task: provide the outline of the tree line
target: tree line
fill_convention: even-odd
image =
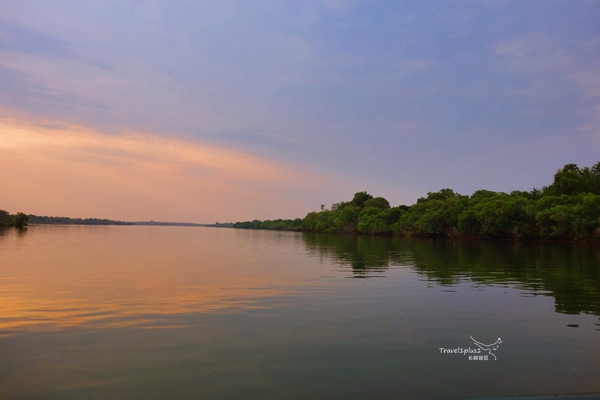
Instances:
[[[131,222],[118,221],[106,219],[90,218],[80,218],[60,217],[42,216],[38,216],[31,214],[27,217],[29,218],[29,223],[36,224],[58,224],[81,225],[135,225]]]
[[[401,205],[392,208],[385,198],[373,196],[364,191],[356,193],[352,200],[333,204],[329,210],[322,206],[320,212],[308,212],[304,219],[237,222],[233,228],[291,230],[310,232],[382,235],[449,236],[520,239],[537,238],[548,238],[572,240],[586,240],[600,238],[600,161],[593,166],[580,168],[575,164],[568,164],[557,171],[551,185],[526,191],[513,191],[509,193],[479,190],[470,196],[457,193],[450,189],[443,189],[437,192],[429,192],[426,197],[420,197],[413,206]]]
[[[28,216],[21,212],[17,212],[19,213],[13,215],[8,212],[4,210],[0,210],[0,228],[4,228],[11,227],[21,228],[25,227],[28,223]]]

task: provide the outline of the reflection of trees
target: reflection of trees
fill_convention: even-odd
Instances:
[[[489,241],[454,241],[432,240],[414,240],[411,244],[411,249],[414,255],[414,266],[417,271],[424,274],[430,279],[442,284],[451,284],[466,278],[479,283],[490,285],[511,285],[527,290],[544,291],[555,298],[557,312],[568,313],[587,313],[600,315],[600,251],[592,246],[582,245],[550,243],[520,243]]]
[[[302,236],[305,245],[311,253],[330,258],[342,264],[351,266],[354,277],[360,278],[383,272],[387,269],[390,263],[390,251],[396,238],[388,237],[360,236],[356,235],[321,234],[304,233]]]
[[[467,280],[487,285],[509,285],[526,290],[541,291],[555,298],[557,312],[573,314],[582,313],[600,315],[600,250],[591,245],[580,245],[564,243],[520,243],[496,241],[478,241],[411,238],[303,234],[303,241],[310,251],[351,266],[355,277],[368,276],[373,273],[385,271],[391,265],[410,265],[420,274],[441,285],[453,285],[461,281]]]

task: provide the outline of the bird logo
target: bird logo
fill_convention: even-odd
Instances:
[[[487,352],[497,360],[496,356],[495,355],[492,351],[493,350],[494,351],[498,350],[500,344],[504,342],[499,338],[498,337],[497,341],[491,344],[484,344],[474,339],[470,336],[476,346],[478,346],[482,351],[486,351]]]

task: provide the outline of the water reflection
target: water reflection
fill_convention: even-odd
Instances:
[[[181,229],[156,227],[34,226],[27,231],[6,230],[0,232],[0,335],[23,330],[52,329],[86,325],[101,327],[135,326],[144,327],[173,327],[174,316],[198,313],[232,313],[263,307],[260,300],[293,293],[293,287],[302,274],[302,269],[294,268],[295,262],[287,250],[302,249],[299,237],[289,236],[285,237],[259,233],[239,242],[235,251],[230,251],[237,232],[201,228]],[[263,250],[281,249],[277,252]]]
[[[350,267],[353,277],[359,278],[383,276],[390,266],[408,266],[427,279],[440,285],[452,286],[466,280],[486,285],[504,286],[509,285],[522,289],[532,294],[553,296],[555,300],[555,310],[560,313],[575,314],[583,313],[600,315],[600,249],[592,245],[563,243],[519,243],[499,241],[481,241],[353,236],[314,234],[304,234],[303,240],[310,253],[330,258],[343,265]]]
[[[451,287],[465,281],[488,286],[502,286],[520,289],[523,295],[546,295],[555,298],[555,311],[560,313],[600,315],[600,249],[590,245],[558,243],[524,243],[312,234],[282,232],[132,227],[36,226],[26,230],[0,230],[0,335],[23,329],[55,328],[93,324],[105,326],[173,327],[173,316],[196,313],[236,312],[265,306],[264,299],[285,297],[312,286],[328,288],[332,281],[316,274],[304,256],[306,252],[325,261],[328,277],[390,278],[390,268],[406,268],[432,284]]]
[[[163,399],[168,398],[253,399],[308,398],[331,399],[461,398],[599,392],[598,311],[598,251],[589,246],[446,241],[425,239],[306,235],[300,233],[175,227],[36,227],[23,234],[11,230],[0,235],[0,399]],[[500,336],[504,342],[497,361],[473,362],[458,354],[440,354],[439,349],[472,346],[471,336],[489,344]],[[552,297],[525,297],[532,293],[554,296],[558,313],[552,310]],[[381,279],[345,279],[349,277],[377,277]],[[595,315],[569,315],[565,313],[586,313]]]
[[[304,243],[309,253],[313,255],[317,255],[331,259],[343,265],[348,265],[352,268],[353,278],[383,277],[391,261],[390,255],[397,247],[397,240],[389,237],[358,236],[350,235],[339,235],[317,234],[305,233],[302,237]]]

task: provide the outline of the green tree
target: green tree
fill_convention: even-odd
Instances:
[[[427,198],[422,198],[411,209],[412,218],[400,219],[406,224],[402,227],[418,234],[425,235],[447,235],[457,233],[458,217],[467,206],[468,196],[464,196],[456,193],[450,189],[443,189],[438,192],[429,192]]]
[[[363,208],[366,201],[371,199],[374,197],[365,191],[362,192],[359,192],[355,193],[355,194],[352,201],[351,202],[352,204],[359,207],[359,208]]]
[[[540,229],[540,235],[546,237],[550,237],[566,239],[587,239],[599,236],[600,224],[600,196],[590,193],[586,193],[573,196],[548,196],[540,200],[536,207],[536,221]]]
[[[600,194],[600,162],[590,168],[588,167],[580,168],[575,164],[567,164],[554,175],[554,182],[548,189],[549,195],[559,196],[564,194],[571,195],[576,195],[580,193],[589,193]]]
[[[600,238],[600,161],[593,166],[580,168],[573,164],[568,164],[556,173],[552,185],[529,191],[513,190],[510,194],[479,189],[471,197],[461,195],[448,188],[435,192],[429,192],[426,197],[419,198],[414,206],[391,207],[387,199],[372,196],[365,191],[356,193],[350,202],[333,203],[330,211],[321,206],[321,212],[308,213],[303,220],[255,221],[235,224],[234,227],[247,227],[255,229],[295,229],[311,232],[329,232],[375,234],[453,235],[457,234],[503,238],[547,237],[551,238],[578,239]],[[0,224],[12,217],[5,212],[0,218]]]
[[[11,226],[13,222],[12,216],[6,211],[4,210],[0,210],[0,227],[4,227]]]
[[[369,199],[364,202],[364,208],[373,207],[381,209],[386,209],[390,208],[390,206],[389,201],[382,197],[375,197],[370,199]]]
[[[336,211],[341,210],[346,207],[349,206],[353,205],[352,204],[351,202],[338,202],[340,203],[336,203],[332,204],[331,209],[331,211]]]
[[[26,226],[28,222],[28,216],[25,214],[20,212],[15,215],[10,214],[4,210],[0,210],[0,228],[5,227],[13,227],[22,228]]]
[[[473,235],[477,236],[481,235],[482,227],[476,213],[474,209],[467,208],[459,215],[458,220],[457,228],[460,233],[466,235]]]
[[[354,233],[357,231],[357,227],[360,209],[358,206],[349,205],[337,210],[335,213],[335,217],[333,221],[335,228],[338,233]]]
[[[535,223],[535,216],[534,209],[535,201],[519,196],[511,196],[506,193],[480,201],[473,209],[481,226],[481,233],[488,236],[508,238],[517,237],[525,237],[532,233]]]
[[[28,223],[28,215],[25,214],[21,212],[18,212],[14,219],[14,223],[17,228],[21,229],[25,227]]]
[[[358,232],[365,234],[380,234],[391,233],[392,231],[391,227],[387,224],[385,211],[377,207],[365,207],[359,214],[358,224],[357,228]]]

